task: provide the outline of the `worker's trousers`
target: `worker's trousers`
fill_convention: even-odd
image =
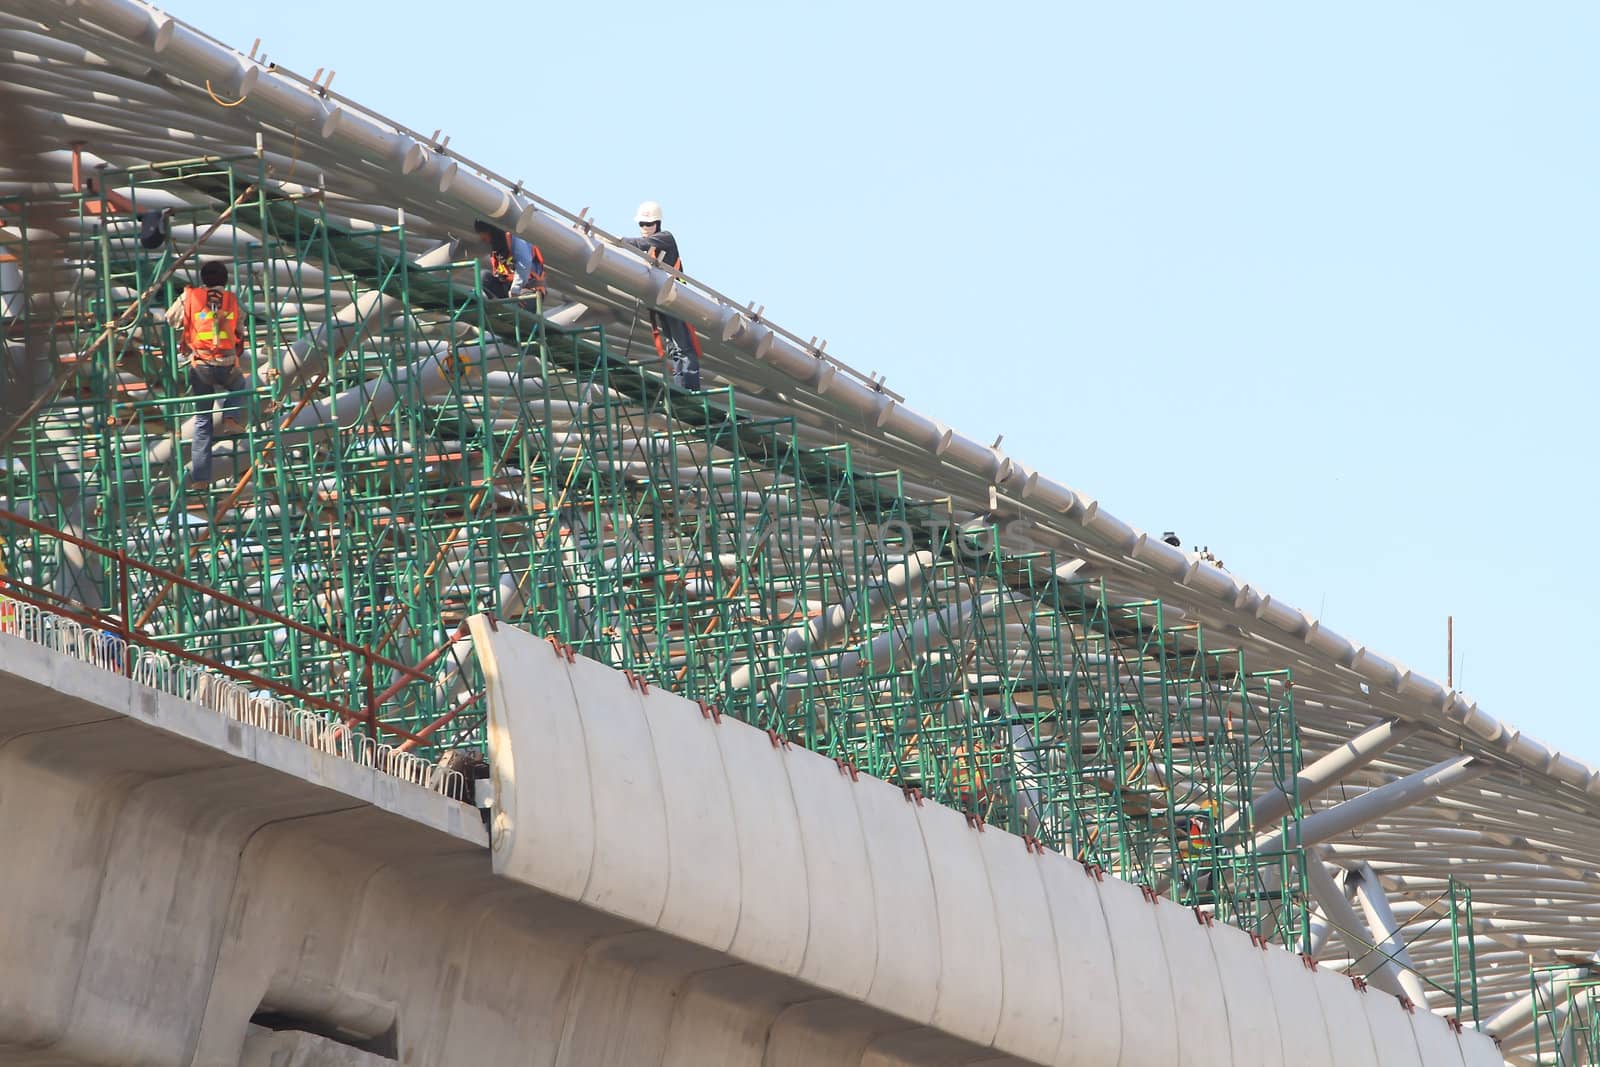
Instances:
[[[676,318],[662,314],[658,318],[658,333],[663,355],[670,365],[674,385],[687,390],[699,390],[701,386],[701,372],[693,338],[686,323]]]
[[[218,398],[215,394],[222,394],[223,417],[237,419],[241,411],[247,385],[236,363],[222,364],[196,360],[190,366],[190,393],[201,398],[193,429],[191,477],[194,482],[210,482],[212,470],[212,443],[214,435],[214,411]]]

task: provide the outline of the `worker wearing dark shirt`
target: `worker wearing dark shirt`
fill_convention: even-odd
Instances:
[[[524,239],[480,218],[473,223],[480,242],[490,255],[490,269],[482,279],[482,289],[487,296],[500,299],[539,295],[545,293],[543,257],[539,250]]]
[[[658,310],[651,309],[651,322],[658,354],[670,365],[674,384],[688,390],[698,390],[701,386],[698,340],[685,322]],[[652,200],[640,205],[635,217],[640,229],[640,237],[628,239],[626,243],[667,266],[681,272],[682,264],[675,239],[671,233],[662,229],[662,215],[660,205]]]

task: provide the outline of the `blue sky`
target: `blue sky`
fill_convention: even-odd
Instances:
[[[862,369],[879,371],[917,407],[1054,475],[1134,524],[1211,546],[1234,572],[1355,639],[1443,679],[1446,614],[1455,614],[1458,683],[1489,711],[1599,763],[1592,614],[1600,587],[1588,547],[1600,529],[1595,497],[1596,296],[1600,291],[1596,48],[1600,6],[1588,3],[1118,4],[655,4],[594,0],[582,4],[241,2],[166,1],[167,9],[242,49],[259,35],[270,58],[307,74],[331,66],[338,90],[425,132],[441,126],[456,147],[574,211],[587,205],[605,227],[626,232],[639,199],[660,199],[690,272],[737,298],[766,303],[769,316]]]

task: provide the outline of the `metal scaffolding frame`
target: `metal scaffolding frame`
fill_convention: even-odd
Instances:
[[[249,251],[252,239],[295,250],[273,261],[295,266],[259,290],[271,306],[253,350],[272,352],[281,378],[259,387],[281,424],[258,420],[236,464],[219,448],[222,485],[203,521],[173,523],[173,542],[139,541],[224,582],[249,571],[230,554],[275,518],[292,564],[307,560],[307,510],[351,522],[324,549],[343,562],[315,595],[293,602],[303,618],[382,638],[382,648],[412,663],[474,597],[489,597],[509,616],[910,783],[914,770],[958,803],[1004,792],[987,817],[1086,852],[1088,844],[1174,895],[1234,894],[1231,875],[1190,874],[1188,859],[1223,853],[1259,864],[1276,839],[1317,848],[1338,869],[1368,865],[1428,986],[1429,1005],[1449,1013],[1463,1000],[1444,991],[1473,941],[1451,934],[1464,921],[1479,951],[1479,999],[1487,1016],[1526,993],[1529,957],[1541,966],[1593,952],[1600,915],[1600,771],[1491,717],[1464,695],[1344,638],[1292,606],[1117,519],[1087,495],[913,410],[877,378],[859,374],[753,305],[642,261],[583,216],[573,216],[471,159],[283,67],[269,68],[136,0],[9,0],[0,12],[0,83],[16,95],[18,124],[43,139],[36,158],[0,158],[0,300],[8,320],[5,409],[58,372],[37,335],[88,337],[97,298],[101,307],[127,306],[130,286],[60,278],[56,234],[82,251],[88,235],[66,179],[74,140],[96,199],[139,193],[115,173],[194,150],[174,143],[165,115],[188,115],[193,141],[218,157],[251,155],[271,189],[255,194],[238,258],[267,274],[266,257]],[[96,425],[91,463],[63,431],[29,439],[39,458],[0,465],[8,498],[47,507],[69,532],[119,531],[127,517],[104,502],[159,515],[146,486],[177,470],[184,407],[109,373],[73,399],[166,431],[126,487],[94,483],[132,425]],[[541,317],[473,305],[471,274],[448,238],[477,214],[517,230],[545,249],[552,293]],[[350,473],[365,492],[389,474],[449,469],[465,501],[440,486],[413,493],[407,505],[431,515],[410,544],[409,583],[384,584],[362,567],[402,528],[320,481]],[[702,335],[709,394],[691,399],[663,388],[638,321],[649,306],[669,307]],[[455,716],[424,741],[470,740],[470,712],[457,711],[467,650],[451,645],[438,692],[411,687],[383,710],[404,730]],[[264,627],[235,626],[167,593],[148,622],[176,616],[193,624],[202,643],[288,647]],[[229,201],[215,158],[186,174],[172,201],[197,237]],[[489,395],[516,377],[551,383],[531,445],[500,434],[498,407],[526,405],[516,391]],[[881,537],[883,551],[794,558],[793,531],[814,535],[834,521]],[[104,572],[70,549],[51,557],[49,581],[114,607]],[[438,418],[488,411],[476,452],[414,451],[417,442],[439,444]],[[1049,759],[1057,722],[1081,769],[1103,765],[1107,787],[1087,788],[1082,774],[1059,796]],[[1295,751],[1257,726],[1234,756],[1226,707],[1293,724]],[[1269,913],[1317,865],[1292,866],[1281,886],[1262,875],[1240,912]],[[1419,921],[1459,877],[1470,880],[1471,911],[1450,923]],[[663,546],[653,572],[625,560],[615,542]],[[965,707],[929,725],[896,721],[895,708]],[[388,686],[357,686],[331,661],[311,660],[346,697]],[[544,500],[518,523],[499,511],[510,494]],[[1390,785],[1458,762],[1436,789]],[[1199,757],[1177,740],[1211,731],[1225,742]],[[641,597],[606,566],[656,577]],[[1501,1036],[1510,1054],[1532,1049],[1533,1029]],[[1021,669],[1036,646],[1055,682]],[[1307,817],[1301,833],[1273,833],[1297,807]],[[1199,845],[1177,838],[1179,821],[1203,827]],[[643,490],[629,470],[677,482]],[[1337,944],[1342,920],[1324,910],[1323,930]],[[390,436],[397,444],[366,456],[356,446]],[[82,323],[55,318],[60,306],[89,312]],[[248,488],[214,517],[248,470]]]
[[[78,191],[67,303],[51,312],[56,357],[71,375],[17,434],[0,507],[183,576],[187,582],[128,580],[36,527],[12,526],[4,552],[12,575],[88,608],[116,607],[132,629],[343,708],[363,707],[422,754],[481,745],[482,709],[463,710],[480,687],[466,641],[451,641],[466,614],[483,609],[878,776],[1302,950],[1307,940],[1297,848],[1257,848],[1251,836],[1269,827],[1294,840],[1300,758],[1288,671],[1251,671],[1238,647],[1217,647],[1202,626],[1167,624],[1160,601],[1117,602],[1050,551],[1006,552],[995,524],[956,520],[948,500],[918,499],[897,472],[860,469],[851,446],[805,447],[794,420],[745,414],[735,389],[689,394],[667,385],[655,366],[617,358],[603,328],[552,329],[537,304],[483,300],[476,261],[413,247],[402,224],[357,229],[329,218],[326,196],[281,191],[262,153],[240,159],[197,158],[101,172],[127,202],[127,212],[108,215]],[[178,381],[176,339],[157,312],[180,293],[186,274],[135,241],[135,213],[174,202],[174,246],[195,234],[204,257],[229,261],[246,309],[248,433],[215,446],[213,486],[187,486],[185,456],[197,402]],[[443,649],[431,686],[404,679],[380,686],[351,664],[346,646],[414,665]],[[1234,818],[1267,793],[1286,798],[1271,817]],[[234,606],[253,602],[300,628]]]

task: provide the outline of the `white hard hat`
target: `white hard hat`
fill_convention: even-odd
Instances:
[[[662,213],[660,203],[653,201],[645,201],[639,205],[636,214],[636,223],[658,223],[662,221]]]

